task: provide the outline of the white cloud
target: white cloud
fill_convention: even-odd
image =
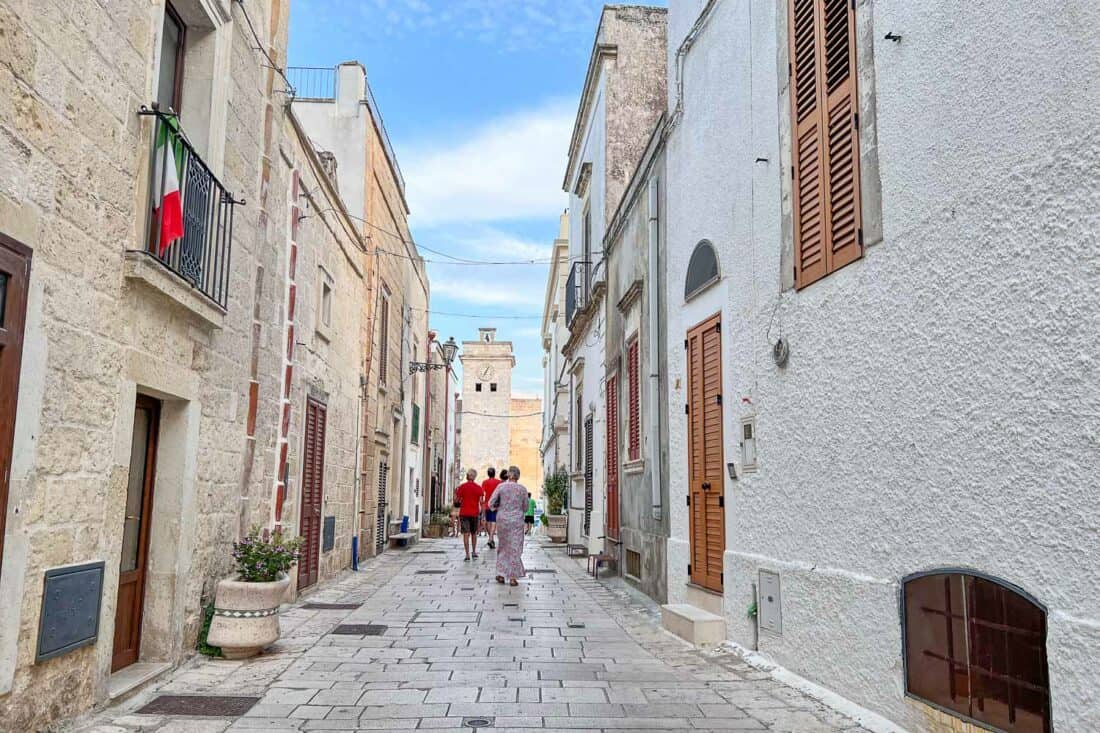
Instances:
[[[518,306],[541,306],[543,299],[542,293],[530,288],[518,287],[512,284],[492,280],[488,281],[475,275],[466,279],[431,277],[431,292],[432,302],[436,303],[438,298],[445,298],[449,300],[480,305],[502,306],[502,308]]]
[[[490,121],[464,138],[445,144],[435,141],[410,146],[399,152],[412,214],[411,221],[418,226],[436,225],[446,222],[482,222],[551,217],[560,213],[566,201],[560,189],[575,112],[575,102],[553,101],[533,110],[520,112]]]

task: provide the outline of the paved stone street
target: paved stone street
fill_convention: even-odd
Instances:
[[[579,731],[678,730],[862,731],[860,726],[726,653],[700,652],[660,628],[658,607],[617,579],[595,581],[585,574],[583,562],[566,558],[563,549],[529,541],[524,561],[534,572],[516,589],[493,583],[493,551],[483,550],[480,560],[464,564],[458,540],[425,541],[408,552],[390,552],[307,599],[311,603],[363,603],[355,610],[308,610],[300,604],[282,615],[284,638],[265,655],[242,663],[197,657],[150,690],[75,724],[73,730],[118,733],[140,730],[206,732],[253,730],[373,730],[462,728],[466,718],[489,718],[492,731],[543,729]],[[259,696],[260,700],[242,717],[198,717],[136,714],[137,710],[160,694]],[[335,634],[336,626],[348,624],[385,625],[382,636]]]

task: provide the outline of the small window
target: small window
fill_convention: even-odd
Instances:
[[[707,240],[702,240],[696,246],[689,261],[685,283],[685,299],[691,298],[719,279],[718,260],[712,244]]]
[[[320,315],[321,321],[324,326],[328,327],[332,325],[332,311],[333,289],[332,279],[322,269],[321,276]]]
[[[629,343],[627,350],[628,376],[628,461],[637,461],[641,459],[640,448],[640,382],[639,359],[639,341],[636,335]]]
[[[903,584],[903,597],[906,693],[963,718],[1014,733],[1048,733],[1050,729],[1050,705],[1046,650],[1046,609],[1020,591],[998,580],[961,572],[938,572],[909,577]]]
[[[475,392],[482,392],[482,383],[479,382],[475,384]]]
[[[160,63],[157,93],[157,103],[164,112],[170,108],[177,113],[180,111],[183,74],[183,65],[186,31],[186,27],[170,3],[166,3],[161,43]]]
[[[627,549],[625,554],[626,558],[625,567],[625,573],[628,577],[640,581],[642,578],[642,569],[641,556],[639,552],[635,550]]]
[[[493,392],[497,392],[497,383],[490,383],[490,391]]]
[[[746,472],[756,471],[757,467],[757,456],[755,432],[755,417],[742,418],[741,427],[741,454],[742,470]]]

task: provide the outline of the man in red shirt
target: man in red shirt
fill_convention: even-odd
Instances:
[[[496,478],[496,469],[490,465],[487,470],[488,477],[482,484],[484,496],[486,532],[488,537],[487,545],[491,549],[495,549],[495,541],[494,541],[496,518],[496,512],[488,509],[489,502],[495,489],[502,483],[501,479]]]
[[[463,537],[463,543],[466,554],[465,561],[478,557],[476,549],[478,526],[483,500],[484,492],[482,487],[473,480],[477,473],[475,469],[469,469],[466,474],[467,480],[456,489],[455,496],[455,502],[459,504],[459,515],[460,527]]]

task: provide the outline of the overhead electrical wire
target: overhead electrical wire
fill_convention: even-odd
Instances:
[[[449,312],[412,307],[410,309],[433,315],[491,320],[503,319],[514,320],[526,320],[526,319],[539,320],[543,319],[541,315],[515,315],[493,314],[480,314]]]
[[[290,98],[296,96],[296,90],[285,74],[283,69],[276,64],[264,46],[253,24],[243,0],[235,0],[240,6],[247,25],[255,41],[257,50],[261,52],[267,61],[270,68],[274,70],[282,79],[286,87],[286,92]]]

